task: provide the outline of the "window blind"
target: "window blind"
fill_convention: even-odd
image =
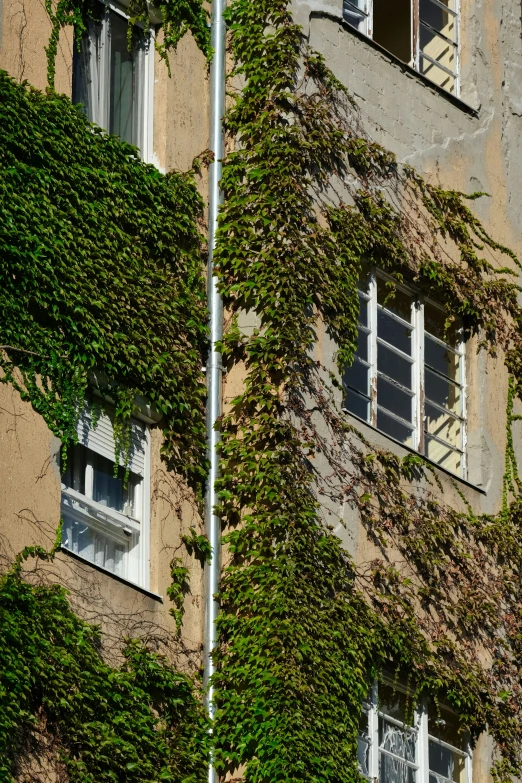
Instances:
[[[93,427],[93,411],[88,405],[79,417],[77,428],[78,439],[81,444],[113,462],[115,461],[115,452],[113,418],[102,411],[95,427]],[[129,458],[129,471],[143,477],[145,472],[146,444],[146,433],[145,426],[134,418],[131,422],[131,442]],[[123,465],[125,461],[125,454],[120,454],[120,464]]]

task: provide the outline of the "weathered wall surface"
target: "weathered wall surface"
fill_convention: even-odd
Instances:
[[[336,0],[296,1],[296,17],[309,37],[310,45],[321,53],[338,78],[349,88],[359,107],[362,127],[373,138],[395,153],[400,161],[415,166],[424,177],[435,184],[468,192],[485,191],[490,195],[473,204],[474,209],[494,236],[522,255],[520,212],[522,201],[522,40],[520,4],[466,0],[461,1],[461,42],[462,102],[455,101],[371,42],[357,35],[342,19],[342,3]],[[507,375],[500,357],[494,360],[477,351],[476,342],[470,341],[466,350],[468,443],[468,480],[486,493],[476,491],[455,479],[477,512],[496,512],[500,508],[506,437],[506,405]],[[403,455],[406,451],[370,428],[360,425],[365,435],[377,446],[387,447]],[[335,347],[325,337],[319,353],[331,364]],[[446,499],[458,500],[451,480],[441,471]]]
[[[47,85],[47,62],[45,50],[51,31],[51,23],[43,0],[0,0],[0,68],[6,71],[18,81],[26,80],[35,87],[43,90]],[[72,80],[72,61],[73,43],[72,28],[68,28],[61,33],[56,62],[56,90],[60,93],[71,94]]]

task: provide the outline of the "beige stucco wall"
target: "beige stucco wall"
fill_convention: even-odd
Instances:
[[[44,90],[47,85],[47,62],[45,50],[51,31],[51,23],[43,0],[0,0],[0,68],[6,71],[18,81],[26,80],[35,87]],[[55,88],[59,93],[71,94],[72,74],[72,51],[73,47],[72,28],[67,28],[61,33],[56,62],[56,77]]]

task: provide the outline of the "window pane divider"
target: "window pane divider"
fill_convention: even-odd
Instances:
[[[427,22],[420,20],[420,24],[441,39],[452,46],[456,46],[456,42],[451,39],[431,25]]]
[[[409,761],[403,758],[392,752],[380,747],[379,752],[400,762],[412,769],[418,772],[419,765],[414,762]]]
[[[408,733],[414,734],[418,734],[418,728],[415,726],[410,726],[405,722],[395,718],[380,710],[378,710],[378,716],[383,718],[386,722],[391,724],[397,727],[402,729]]]
[[[421,49],[420,52],[420,56],[430,62],[434,65],[442,70],[446,73],[454,78],[457,78],[457,73],[450,70],[434,59],[425,53],[425,51]],[[451,45],[456,47],[456,44],[451,44]]]
[[[467,757],[469,753],[450,744],[445,741],[434,736],[428,733],[428,739],[450,750],[455,752],[463,758]],[[455,783],[455,781],[451,781],[452,780],[447,778],[443,775],[439,775],[451,783]],[[433,773],[438,775],[440,773]]]
[[[377,305],[378,310],[385,312],[387,316],[398,322],[400,325],[404,325],[412,332],[415,326],[409,320],[409,322],[404,319],[403,318],[379,303]]]
[[[459,349],[454,347],[427,331],[425,333],[426,337],[432,340],[442,347],[446,348],[448,350],[453,353],[458,355],[462,355]]]
[[[463,455],[463,451],[456,446],[451,444],[437,436],[431,433],[426,430],[425,433],[431,440],[434,440],[452,451],[457,453]]]
[[[425,369],[430,371],[435,375],[443,379],[448,381],[450,383],[455,387],[462,388],[462,383],[456,381],[452,379],[448,376],[430,365],[426,363],[425,365]]]
[[[378,410],[384,413],[404,425],[408,428],[414,433],[415,431],[415,426],[414,422],[406,420],[397,414],[391,411],[380,404],[378,404]]]
[[[95,515],[95,517],[101,514],[106,520],[120,527],[127,528],[139,532],[140,530],[140,524],[138,520],[127,516],[98,502],[87,497],[81,493],[62,484],[62,494],[70,500],[86,508],[87,512]]]
[[[398,355],[407,360],[411,363],[415,363],[415,359],[412,356],[407,354],[400,349],[394,346],[393,344],[389,343],[381,337],[377,337],[377,343],[381,344],[388,348]]]
[[[384,373],[378,370],[378,378],[382,378],[410,396],[413,397],[415,394],[415,392]]]
[[[429,0],[429,2],[430,2],[437,6],[442,10],[449,13],[454,17],[457,17],[458,15],[457,11],[454,10],[439,0]]]
[[[449,416],[458,421],[463,422],[463,417],[438,404],[430,399],[429,397],[425,397],[425,402],[430,405],[434,407],[441,412]]]
[[[438,781],[443,781],[446,783],[455,783],[455,781],[445,776],[430,769],[429,772],[430,776],[432,776],[436,777]]]

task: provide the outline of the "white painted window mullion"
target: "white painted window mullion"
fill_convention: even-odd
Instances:
[[[88,456],[87,457],[85,469],[85,497],[89,499],[93,499],[94,481],[94,470],[93,455],[89,452],[87,452]]]
[[[462,476],[465,480],[467,476],[467,391],[466,366],[466,347],[464,341],[460,340],[457,348],[459,353],[460,371],[460,377],[462,401],[461,418],[462,416],[462,434],[461,438],[462,458]]]
[[[377,280],[375,270],[372,270],[370,275],[369,288],[369,326],[370,330],[369,351],[370,377],[370,422],[372,426],[377,427],[377,317],[378,313],[377,302]]]
[[[377,781],[379,777],[379,737],[378,714],[378,689],[377,682],[374,682],[371,692],[370,703],[370,707],[368,716],[369,724],[369,736],[371,740],[370,750],[369,765],[370,778]]]
[[[414,345],[416,365],[415,390],[415,426],[416,430],[415,441],[415,446],[416,450],[422,453],[424,452],[424,348],[424,303],[421,297],[415,303],[415,334]]]
[[[373,0],[367,0],[367,4],[366,9],[368,15],[367,18],[367,29],[366,33],[368,37],[373,38]]]
[[[428,714],[425,699],[419,706],[416,712],[418,730],[416,756],[418,767],[416,783],[429,783],[429,750],[428,727]]]

